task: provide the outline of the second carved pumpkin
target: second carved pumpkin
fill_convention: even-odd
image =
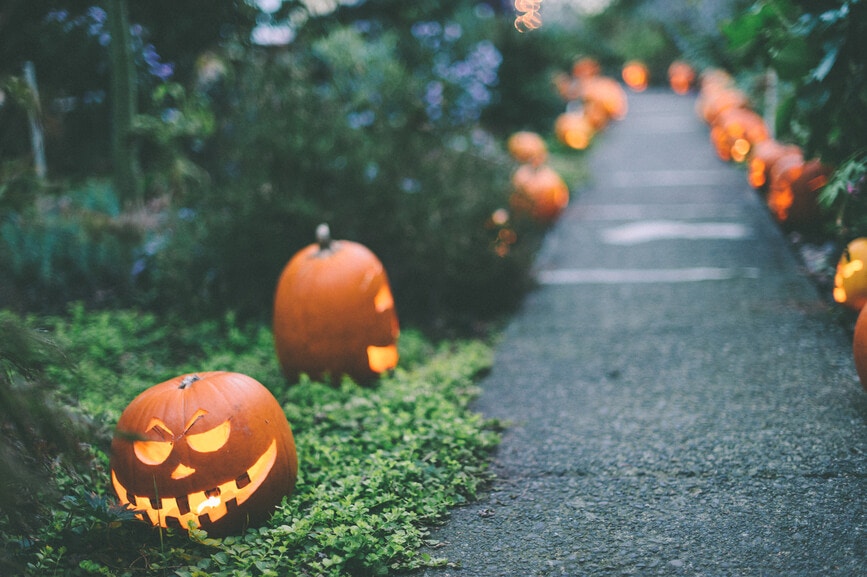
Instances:
[[[336,381],[344,374],[361,383],[372,381],[382,373],[396,366],[398,360],[397,341],[399,334],[399,324],[386,271],[378,258],[362,244],[346,240],[332,240],[328,226],[323,224],[317,228],[317,241],[295,254],[283,270],[278,283],[274,303],[273,326],[276,352],[284,374],[293,382],[304,372],[314,379],[327,378]]]

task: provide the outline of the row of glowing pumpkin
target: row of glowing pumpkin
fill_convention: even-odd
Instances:
[[[570,73],[563,73],[554,77],[554,84],[560,96],[566,103],[566,111],[555,119],[553,130],[556,137],[563,145],[576,150],[585,150],[591,143],[592,139],[612,121],[622,119],[627,111],[627,99],[624,90],[616,80],[602,75],[597,61],[589,56],[576,61]],[[543,137],[533,131],[518,131],[510,136],[507,142],[507,150],[519,165],[512,175],[512,192],[509,199],[510,207],[515,214],[528,215],[540,223],[549,224],[557,219],[569,203],[569,188],[558,172],[548,165],[548,148]]]
[[[729,74],[718,70],[710,70],[702,75],[700,94],[697,103],[697,111],[711,127],[710,138],[718,156],[725,161],[745,162],[747,166],[747,180],[752,187],[765,194],[768,207],[781,225],[788,229],[813,229],[821,224],[821,211],[818,198],[833,170],[818,159],[805,159],[802,150],[796,145],[783,143],[773,139],[762,117],[749,108],[747,95],[735,87]],[[867,390],[867,280],[867,238],[861,237],[850,241],[837,262],[834,279],[833,298],[835,302],[858,313],[853,338],[853,355],[856,371],[863,388]]]
[[[249,376],[231,372],[206,372],[179,376],[145,390],[128,405],[118,420],[111,448],[111,481],[121,504],[135,511],[139,518],[158,527],[203,528],[213,535],[237,534],[250,525],[266,519],[276,505],[294,490],[298,465],[293,433],[281,406],[265,386]],[[297,252],[288,262],[279,279],[274,302],[273,325],[276,352],[282,371],[292,383],[302,374],[335,382],[344,374],[361,383],[368,383],[397,364],[399,325],[386,272],[378,258],[362,244],[345,240],[332,240],[327,225],[319,225],[316,242]]]
[[[570,72],[564,72],[553,77],[554,85],[559,95],[566,103],[566,110],[554,120],[554,134],[558,141],[571,149],[584,150],[589,147],[594,137],[607,127],[610,122],[624,118],[628,110],[628,97],[618,81],[601,73],[601,67],[595,58],[586,56],[575,61]],[[519,131],[510,136],[507,142],[507,150],[520,165],[512,176],[512,192],[509,204],[514,212],[529,215],[541,223],[550,223],[557,219],[569,202],[569,189],[558,173],[547,164],[548,152],[545,141],[539,134],[529,131]],[[640,60],[629,60],[622,66],[621,75],[624,83],[633,91],[642,92],[648,87],[650,79],[648,68]],[[677,60],[668,67],[668,78],[672,89],[679,94],[685,94],[692,88],[695,78],[695,71],[687,62]],[[511,236],[507,236],[505,240],[497,243],[497,250],[506,253]],[[495,224],[504,222],[507,218],[501,210],[492,217]]]

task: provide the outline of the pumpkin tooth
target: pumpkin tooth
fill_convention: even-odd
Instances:
[[[250,484],[251,480],[249,474],[246,472],[236,478],[235,482],[238,489],[241,489]]]
[[[162,500],[157,498],[151,497],[150,499],[149,497],[150,504],[152,509],[154,509],[158,510],[162,508]]]
[[[182,515],[188,514],[191,510],[188,496],[181,496],[176,499],[177,503],[178,512]]]

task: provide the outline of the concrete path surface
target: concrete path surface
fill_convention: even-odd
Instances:
[[[592,185],[579,193],[548,236],[537,261],[540,285],[508,326],[475,410],[510,423],[493,465],[497,480],[480,501],[459,509],[431,537],[441,542],[430,554],[449,559],[451,566],[416,572],[425,577],[530,577],[548,575],[867,576],[867,395],[858,382],[851,357],[851,338],[829,313],[829,306],[800,268],[785,239],[739,167],[717,160],[708,138],[708,130],[694,112],[694,98],[659,90],[629,96],[629,114],[599,137],[591,153]]]

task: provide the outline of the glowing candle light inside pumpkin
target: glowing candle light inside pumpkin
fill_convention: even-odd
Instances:
[[[862,309],[867,301],[867,271],[864,260],[867,256],[867,238],[859,237],[849,243],[840,258],[837,265],[834,280],[833,298],[836,302],[856,311]]]

